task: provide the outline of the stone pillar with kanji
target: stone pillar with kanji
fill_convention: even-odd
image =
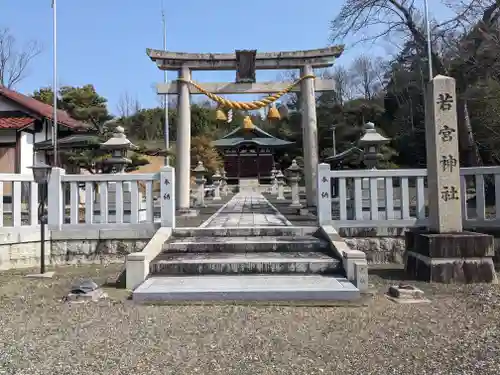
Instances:
[[[466,199],[465,192],[461,191],[461,182],[459,156],[457,109],[457,96],[454,78],[438,75],[428,85],[427,91],[426,122],[427,177],[427,203],[428,209],[427,228],[411,230],[406,233],[406,271],[419,280],[448,283],[453,282],[495,282],[496,276],[492,258],[494,254],[493,237],[485,234],[463,231],[462,199]]]
[[[434,100],[429,103],[426,124],[426,140],[429,200],[428,199],[429,215],[429,230],[438,233],[462,232],[462,212],[460,183],[459,149],[458,140],[455,80],[449,77],[437,76],[430,85],[428,91],[428,96]]]

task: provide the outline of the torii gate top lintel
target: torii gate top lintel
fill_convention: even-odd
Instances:
[[[272,52],[257,52],[255,56],[255,69],[259,70],[268,69],[297,69],[308,65],[315,69],[320,68],[326,68],[332,66],[335,59],[341,56],[344,50],[344,45],[339,46],[333,46],[321,49],[294,51]],[[151,49],[147,49],[147,54],[157,65],[160,70],[178,70],[182,67],[186,67],[192,70],[237,70],[237,57],[236,53],[196,53],[176,52]]]

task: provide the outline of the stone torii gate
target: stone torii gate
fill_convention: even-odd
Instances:
[[[318,163],[317,125],[315,92],[335,90],[334,80],[314,79],[313,69],[330,67],[343,51],[343,46],[334,46],[328,48],[302,51],[258,53],[254,50],[245,50],[224,54],[198,53],[184,53],[147,49],[147,54],[160,70],[173,70],[178,72],[178,79],[172,82],[157,84],[157,95],[178,94],[178,110],[176,152],[176,206],[181,211],[190,210],[190,182],[191,164],[190,160],[191,138],[191,123],[190,94],[265,94],[283,91],[301,93],[302,128],[305,178],[307,202],[308,206],[314,206],[316,202],[316,178]],[[192,70],[233,70],[237,71],[235,83],[203,83],[201,87],[190,80]],[[299,69],[301,76],[299,88],[290,82],[255,82],[255,70],[270,70]]]

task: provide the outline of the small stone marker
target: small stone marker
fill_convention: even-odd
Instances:
[[[429,85],[428,92],[428,102],[426,126],[426,138],[429,203],[429,230],[438,233],[453,233],[462,231],[462,213],[460,183],[460,173],[458,137],[455,79],[438,74]]]
[[[66,296],[64,300],[70,302],[75,302],[79,303],[93,301],[95,302],[103,299],[107,298],[107,294],[103,292],[101,288],[91,279],[84,279],[77,283],[72,286],[70,293]]]
[[[406,284],[400,284],[397,286],[393,286],[389,287],[388,293],[387,297],[391,300],[398,303],[426,303],[430,302],[428,299],[424,298],[424,292],[416,287]]]

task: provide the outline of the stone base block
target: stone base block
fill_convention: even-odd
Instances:
[[[51,271],[49,272],[34,274],[29,274],[24,277],[28,278],[31,278],[46,279],[54,278],[53,277],[55,273],[55,272]]]
[[[497,281],[496,275],[492,258],[494,254],[493,236],[480,233],[470,232],[444,233],[432,233],[422,230],[413,230],[405,233],[406,251],[405,258],[405,267],[408,274],[418,280],[445,283],[493,283]]]
[[[389,287],[389,289],[388,293],[391,297],[403,299],[423,299],[424,297],[424,292],[421,290],[415,287],[408,285],[396,285],[398,286],[393,286]]]

